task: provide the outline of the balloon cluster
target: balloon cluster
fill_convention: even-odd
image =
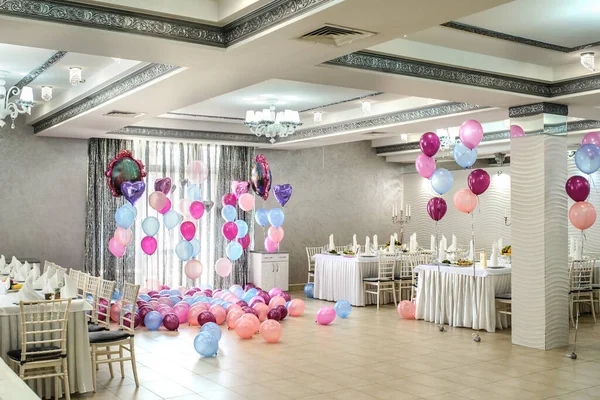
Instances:
[[[285,217],[283,210],[280,208],[274,208],[268,211],[264,208],[256,209],[255,216],[255,222],[264,228],[269,224],[271,224],[267,232],[267,235],[264,241],[265,250],[268,252],[274,252],[278,250],[279,244],[284,239],[284,231],[282,227]]]
[[[439,194],[442,195],[450,189],[453,183],[453,176],[449,170],[441,168],[436,170],[436,165],[434,157],[440,147],[440,139],[434,132],[427,132],[422,135],[420,139],[420,147],[423,153],[418,156],[415,163],[417,171],[424,178],[430,179],[433,190]],[[438,221],[443,218],[447,210],[447,205],[445,200],[441,197],[433,197],[428,201],[427,208],[428,214],[433,220]]]
[[[483,127],[477,120],[467,120],[459,127],[459,137],[460,141],[455,145],[454,152],[455,161],[462,167],[467,168],[473,165],[477,157],[477,147],[483,138]],[[467,182],[469,187],[458,190],[454,195],[453,200],[455,206],[459,211],[467,214],[472,212],[477,205],[478,201],[477,196],[484,193],[488,188],[490,184],[490,176],[484,169],[475,169],[469,174]]]
[[[236,261],[243,255],[243,251],[250,245],[249,227],[245,221],[237,218],[237,204],[244,211],[249,211],[253,209],[255,201],[253,195],[249,193],[249,182],[232,181],[231,186],[231,193],[223,194],[221,215],[225,221],[222,229],[222,233],[225,238],[230,241],[226,249],[227,258],[220,258],[215,265],[216,274],[222,277],[226,277],[230,275],[232,270],[232,261]]]
[[[582,231],[589,228],[595,223],[597,214],[593,205],[586,201],[590,193],[590,185],[588,180],[582,176],[572,176],[567,181],[565,187],[568,196],[575,201],[569,211],[569,220],[576,228]],[[577,168],[583,173],[591,175],[600,168],[600,132],[590,132],[583,137],[581,146],[575,154],[574,158]]]

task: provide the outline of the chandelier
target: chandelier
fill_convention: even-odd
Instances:
[[[15,86],[13,86],[7,90],[5,86],[6,82],[4,78],[6,76],[6,72],[0,70],[0,128],[3,128],[6,124],[3,120],[8,116],[10,116],[12,120],[11,128],[15,129],[15,121],[19,114],[27,113],[27,114],[31,115],[31,108],[36,104],[33,100],[33,88],[25,86],[22,90]],[[9,101],[11,97],[20,95],[20,99],[15,102]]]
[[[586,52],[580,54],[580,62],[582,66],[589,70],[593,72],[595,72],[595,61],[594,52]]]
[[[440,153],[439,158],[443,158],[451,155],[453,151],[454,145],[456,144],[458,135],[458,127],[451,127],[446,129],[437,129],[436,132],[440,140]]]
[[[250,128],[250,131],[258,137],[263,136],[270,138],[270,142],[274,143],[276,137],[284,138],[294,133],[297,127],[303,124],[299,120],[299,111],[288,110],[275,112],[275,106],[271,105],[269,109],[264,109],[260,111],[247,110],[244,124]]]

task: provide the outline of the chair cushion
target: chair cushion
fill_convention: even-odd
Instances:
[[[120,330],[114,331],[107,331],[89,332],[89,340],[90,344],[106,343],[120,341],[128,338],[132,335],[124,331]]]
[[[371,278],[363,278],[363,281],[368,282],[391,282],[395,280],[391,278],[383,278],[381,279],[377,277],[373,277]]]
[[[21,349],[17,349],[8,351],[7,354],[9,358],[18,362],[24,363],[28,362],[48,360],[62,358],[61,348],[56,346],[44,346],[46,347],[33,348],[29,348],[27,352],[31,351],[34,353],[28,353],[26,360],[22,361],[21,358]],[[36,352],[48,351],[51,350],[53,351],[46,353],[42,353],[36,354]]]
[[[498,299],[508,300],[512,300],[512,296],[511,293],[507,293],[505,294],[499,294],[495,295],[495,298]]]
[[[94,332],[107,331],[110,330],[105,327],[100,325],[98,325],[92,324],[88,324],[88,332]]]
[[[600,289],[600,284],[592,284],[592,289]]]

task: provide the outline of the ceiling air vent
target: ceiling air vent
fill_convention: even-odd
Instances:
[[[110,117],[127,118],[137,118],[146,114],[142,112],[140,113],[133,112],[121,111],[114,110],[102,115]]]
[[[357,40],[361,40],[376,35],[372,32],[364,31],[332,25],[325,25],[300,37],[299,39],[316,43],[339,47],[353,42]]]

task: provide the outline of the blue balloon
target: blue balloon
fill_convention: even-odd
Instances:
[[[591,174],[597,171],[600,167],[600,149],[597,145],[593,144],[584,144],[577,150],[574,157],[575,163],[578,169],[582,172],[586,174]]]
[[[283,211],[281,208],[273,208],[275,209],[271,209],[268,213],[268,220],[270,224],[276,228],[280,227],[283,223],[285,218]]]
[[[236,208],[230,205],[227,205],[222,208],[221,212],[222,218],[229,222],[233,222],[236,218],[237,217],[237,213]]]
[[[264,208],[260,208],[255,211],[255,220],[259,225],[263,227],[267,225],[269,222],[267,209],[266,211]]]
[[[304,292],[307,298],[314,298],[314,283],[307,283],[304,287]]]
[[[160,290],[158,294],[161,296],[166,295],[170,295],[170,291],[166,289],[162,289],[164,290]]]
[[[122,205],[115,213],[115,219],[118,226],[122,228],[127,229],[133,224],[135,217],[134,213],[128,208]]]
[[[350,315],[352,307],[350,303],[348,301],[344,300],[340,300],[338,301],[337,301],[334,307],[335,310],[337,315],[338,316],[342,318],[346,318]]]
[[[227,257],[232,261],[238,260],[242,255],[243,253],[243,249],[240,243],[236,241],[232,241],[227,245],[226,252]]]
[[[289,307],[289,303],[290,305],[291,301],[287,301],[285,305],[286,309],[290,308]]]
[[[237,224],[238,230],[237,238],[243,238],[248,232],[248,227],[247,223],[243,220],[239,220],[235,221],[236,226]]]
[[[184,301],[190,305],[190,306],[194,303],[196,298],[190,297],[186,297],[188,298],[184,298],[183,301]]]
[[[157,218],[152,216],[150,216],[145,218],[142,222],[142,229],[147,236],[154,236],[158,233],[160,226],[160,224]]]
[[[240,298],[243,297],[244,293],[243,289],[241,287],[237,287],[232,290],[232,291],[236,297]]]
[[[169,299],[174,303],[174,305],[180,302],[181,301],[178,296],[171,295],[170,297],[169,295]]]
[[[205,357],[210,357],[216,355],[218,348],[218,340],[212,333],[205,331],[199,333],[194,340],[194,347],[197,352],[201,355]]]
[[[181,219],[180,215],[175,211],[173,210],[168,210],[163,216],[163,222],[167,229],[172,229],[174,228],[180,223]]]
[[[183,261],[189,260],[192,255],[193,249],[193,245],[189,242],[185,240],[181,240],[176,246],[175,248],[175,252],[178,257]]]
[[[115,302],[121,299],[121,293],[117,290],[115,289],[113,292],[111,300],[114,302]]]
[[[146,315],[144,319],[144,324],[148,330],[154,331],[155,330],[159,329],[162,323],[162,317],[160,313],[156,311],[152,311],[147,314]]]
[[[463,145],[462,142],[457,142],[454,147],[453,154],[455,160],[457,164],[463,168],[468,168],[472,166],[476,161],[478,154],[476,148],[470,149]]]
[[[147,302],[151,300],[151,297],[146,294],[140,294],[138,297],[142,300]]]
[[[182,294],[178,291],[180,290],[174,289],[170,289],[169,291],[170,295],[179,296]]]
[[[137,210],[135,206],[134,206],[130,203],[125,203],[122,207],[129,209],[134,215],[134,219],[137,218]]]
[[[227,302],[223,302],[222,305],[226,310],[227,308],[228,307],[233,303],[229,302],[225,301]]]
[[[198,287],[203,290],[213,290],[213,289],[212,285],[208,284],[202,284]]]
[[[252,297],[256,296],[258,293],[258,289],[254,288],[250,288],[246,293],[251,293]]]
[[[200,332],[208,332],[214,336],[217,340],[218,341],[220,341],[222,334],[222,332],[220,328],[216,323],[212,322],[208,322],[201,327]]]
[[[193,201],[199,201],[200,199],[200,186],[197,184],[189,184],[187,188],[187,196]]]
[[[444,194],[450,190],[454,181],[452,173],[446,169],[440,168],[435,170],[430,179],[432,188],[440,195]]]
[[[244,302],[249,303],[251,302],[249,301],[257,295],[249,292],[247,292],[242,296],[241,300],[246,301]]]
[[[197,239],[193,239],[193,240],[189,242],[192,244],[193,249],[192,253],[192,257],[196,257],[200,252],[200,241]]]

